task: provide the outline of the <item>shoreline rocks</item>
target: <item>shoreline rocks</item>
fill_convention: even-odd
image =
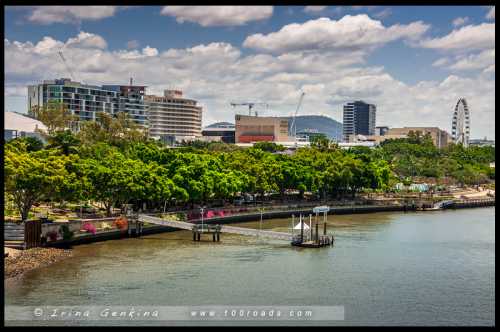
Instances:
[[[33,249],[21,250],[17,250],[14,254],[10,253],[7,257],[4,258],[4,278],[7,279],[18,277],[28,271],[41,267],[47,266],[61,260],[72,256],[72,251],[67,249],[45,248],[31,248]]]

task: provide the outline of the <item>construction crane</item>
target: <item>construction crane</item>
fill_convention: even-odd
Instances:
[[[252,109],[255,105],[262,105],[266,106],[266,109],[269,105],[267,103],[257,102],[252,102],[236,103],[232,102],[229,104],[233,107],[240,106],[248,106],[249,114],[250,117]],[[256,117],[257,116],[257,112],[255,112]]]
[[[291,128],[291,129],[293,133],[294,140],[296,140],[296,117],[303,100],[303,98],[305,94],[305,92],[302,92],[299,99],[295,113],[293,117]]]
[[[58,53],[60,56],[66,68],[70,75],[71,80],[74,81],[75,81],[75,77],[71,69],[68,65],[66,60],[62,52],[63,51],[59,51]]]

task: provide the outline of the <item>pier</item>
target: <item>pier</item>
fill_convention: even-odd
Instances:
[[[163,226],[186,230],[191,230],[193,233],[193,240],[196,234],[196,240],[199,241],[201,234],[206,233],[211,234],[220,238],[220,233],[226,233],[260,237],[267,238],[290,241],[292,241],[292,234],[289,233],[254,229],[217,224],[217,225],[210,224],[198,225],[188,222],[167,220],[142,214],[138,216],[139,221],[153,224]]]

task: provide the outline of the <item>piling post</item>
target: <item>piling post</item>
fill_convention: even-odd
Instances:
[[[310,239],[308,240],[313,241],[313,235],[312,220],[312,216],[313,215],[309,214],[309,233]]]
[[[304,226],[302,218],[302,213],[299,218],[299,221],[301,225],[301,242],[305,241],[304,240]]]
[[[317,222],[315,226],[316,230],[316,242],[319,242],[319,233],[318,228],[318,224]]]

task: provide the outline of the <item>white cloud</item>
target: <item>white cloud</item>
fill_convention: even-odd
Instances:
[[[307,6],[304,8],[304,12],[309,13],[317,13],[322,11],[328,7],[326,6]]]
[[[389,17],[391,14],[392,16],[392,10],[391,8],[387,8],[379,12],[373,14],[374,17],[379,19],[383,19]]]
[[[473,54],[466,56],[462,57],[458,57],[456,62],[448,66],[449,69],[459,71],[473,70],[478,69],[482,69],[487,68],[495,64],[495,51],[496,50],[492,49],[481,52],[477,54]]]
[[[432,66],[439,67],[441,67],[449,63],[449,59],[445,57],[443,58],[441,58],[432,63]]]
[[[101,36],[94,34],[81,31],[76,38],[71,38],[66,42],[65,46],[70,47],[91,48],[95,48],[104,49],[108,46],[106,42]]]
[[[488,23],[484,23],[479,25],[471,25],[465,26],[457,30],[454,30],[449,34],[443,37],[424,40],[419,44],[421,47],[442,50],[467,51],[478,49],[483,49],[494,48],[495,44],[495,24]]]
[[[32,8],[28,18],[29,21],[42,24],[63,23],[74,23],[75,21],[90,20],[99,20],[105,18],[114,16],[119,7],[116,6],[37,6]]]
[[[91,84],[127,84],[131,76],[137,84],[148,85],[147,94],[162,94],[163,89],[173,86],[183,90],[186,96],[197,99],[204,108],[203,121],[205,125],[215,121],[234,121],[235,110],[229,105],[230,101],[264,100],[270,104],[269,110],[259,109],[259,114],[290,115],[294,112],[301,91],[306,91],[300,114],[324,114],[342,122],[342,104],[353,99],[360,99],[377,104],[377,124],[386,124],[392,126],[437,126],[450,131],[453,107],[459,97],[466,97],[471,107],[473,137],[483,136],[494,137],[495,86],[494,61],[482,70],[469,73],[467,78],[454,74],[441,81],[422,81],[415,84],[406,84],[387,73],[383,67],[367,65],[363,60],[364,51],[354,50],[347,56],[339,57],[337,53],[326,50],[287,52],[279,55],[265,54],[245,54],[229,43],[215,42],[182,49],[158,49],[153,51],[155,45],[149,45],[141,50],[128,50],[114,51],[98,48],[67,47],[64,52],[69,63],[74,65],[76,79]],[[36,41],[23,43],[11,40],[4,40],[5,58],[5,79],[9,88],[5,90],[5,98],[11,98],[19,94],[26,96],[26,85],[58,77],[67,77],[66,69],[56,53],[60,46],[68,43],[49,37]],[[476,58],[450,58],[449,65],[465,59],[472,61]]]
[[[487,12],[486,18],[491,20],[495,20],[495,6],[492,6],[488,13]]]
[[[247,37],[242,45],[246,47],[264,51],[277,52],[275,53],[305,50],[316,50],[320,49],[331,50],[343,50],[370,49],[398,39],[414,39],[419,37],[428,30],[429,26],[420,21],[404,25],[397,24],[389,27],[384,27],[380,21],[374,20],[363,14],[354,16],[348,15],[337,21],[325,17],[307,21],[301,24],[295,23],[286,25],[278,31],[264,35],[259,33]]]
[[[161,15],[176,17],[177,22],[182,23],[186,21],[197,23],[204,27],[213,26],[240,26],[252,21],[256,21],[266,19],[272,16],[273,12],[273,6],[165,6],[161,11]]]
[[[146,56],[157,56],[159,52],[158,51],[156,48],[150,48],[149,45],[144,48],[143,47],[142,53]]]
[[[456,17],[452,22],[453,26],[455,26],[456,27],[461,26],[469,22],[469,17]]]

